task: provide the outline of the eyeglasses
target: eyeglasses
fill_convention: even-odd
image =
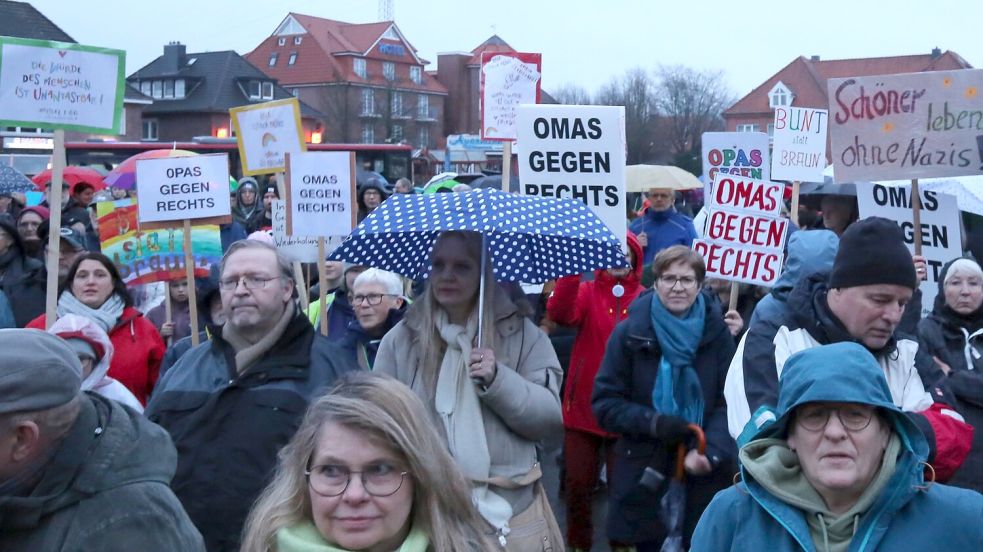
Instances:
[[[683,289],[691,289],[695,287],[698,281],[695,277],[689,276],[678,277],[670,275],[663,275],[658,278],[658,283],[668,289],[673,289],[678,282]]]
[[[392,465],[382,463],[369,466],[361,471],[353,471],[344,466],[327,464],[315,466],[305,472],[311,488],[317,493],[323,496],[332,497],[342,495],[348,487],[354,474],[359,474],[362,486],[369,495],[380,497],[392,496],[401,488],[404,479],[408,472],[404,471],[397,471]]]
[[[261,289],[266,287],[269,282],[280,279],[280,277],[265,278],[257,276],[246,275],[236,278],[223,279],[219,281],[219,286],[222,291],[232,291],[236,289],[241,281],[247,290]]]
[[[349,302],[354,306],[358,305],[364,302],[371,306],[376,306],[380,304],[384,296],[393,297],[398,297],[398,295],[392,294],[385,294],[373,293],[375,294],[357,295],[349,295]]]
[[[836,407],[818,406],[807,406],[802,407],[796,415],[796,420],[801,427],[809,431],[816,432],[821,431],[827,426],[831,413],[835,411],[842,426],[848,430],[855,432],[860,431],[868,427],[875,413],[875,408],[862,405],[848,405]]]

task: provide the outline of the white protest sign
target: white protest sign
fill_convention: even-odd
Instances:
[[[286,230],[286,215],[287,209],[285,201],[277,199],[272,202],[272,233],[275,247],[283,253],[291,262],[314,263],[318,262],[318,237],[288,236]],[[330,236],[325,238],[326,248],[326,254],[330,254],[344,241],[345,237],[337,236]]]
[[[921,243],[922,254],[928,263],[927,279],[919,284],[922,294],[922,317],[931,312],[938,289],[938,281],[941,270],[946,263],[962,255],[961,218],[955,196],[921,189],[920,228],[916,231],[914,227],[911,206],[911,185],[888,186],[875,184],[856,187],[860,219],[874,216],[883,217],[897,222],[902,231],[906,245],[914,254],[914,243],[917,238]]]
[[[516,108],[522,104],[538,104],[540,97],[541,63],[541,54],[525,53],[484,52],[481,57],[480,81],[481,140],[497,140],[512,141],[517,139],[516,116]]]
[[[0,37],[0,122],[5,126],[16,126],[54,128],[94,133],[121,133],[124,90],[125,51],[67,43],[4,37]]]
[[[253,175],[285,171],[285,153],[295,154],[307,151],[300,113],[299,101],[295,98],[233,108],[229,110],[238,143],[244,175]]]
[[[357,209],[355,197],[354,152],[314,152],[288,155],[287,178],[285,182],[288,213],[287,234],[320,237],[337,236],[347,236],[355,226]]]
[[[521,105],[518,109],[518,142],[520,149],[518,158],[521,193],[546,197],[579,199],[586,204],[626,246],[627,223],[626,218],[624,120],[624,108],[619,106]]]
[[[832,141],[832,158],[837,182],[852,182],[860,180],[891,180],[983,174],[983,102],[979,93],[983,90],[983,70],[960,70],[828,79],[830,106],[830,129]]]
[[[705,186],[705,196],[709,196],[713,180],[718,172],[744,178],[767,181],[771,180],[769,156],[769,137],[766,133],[756,132],[707,132],[702,135],[702,163]]]
[[[784,245],[788,229],[788,220],[779,217],[782,201],[783,185],[778,183],[735,177],[718,172],[713,185],[713,195],[708,198],[703,237],[694,242],[693,248],[703,256],[707,269],[707,276],[743,282],[755,285],[771,286],[781,273]]]
[[[224,217],[230,215],[229,168],[228,153],[138,160],[136,164],[136,183],[138,194],[138,216],[141,223]]]
[[[777,107],[775,111],[771,177],[777,180],[808,182],[823,182],[823,171],[826,165],[826,152],[828,117],[828,110],[796,107]]]

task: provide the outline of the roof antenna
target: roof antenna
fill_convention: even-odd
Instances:
[[[379,21],[393,21],[394,19],[393,10],[394,12],[393,0],[379,0],[378,5],[378,17]]]

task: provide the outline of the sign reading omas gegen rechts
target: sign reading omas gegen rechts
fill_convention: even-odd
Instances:
[[[228,154],[211,154],[194,156],[139,160],[136,164],[136,179],[139,201],[139,219],[140,223],[202,219],[229,216],[230,210]]]
[[[0,37],[0,123],[7,126],[40,127],[98,133],[121,133],[125,61],[125,51],[66,43],[5,37]]]

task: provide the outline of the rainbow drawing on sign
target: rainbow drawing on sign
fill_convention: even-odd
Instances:
[[[264,147],[268,146],[272,143],[277,141],[275,136],[269,132],[263,134],[261,141]]]

